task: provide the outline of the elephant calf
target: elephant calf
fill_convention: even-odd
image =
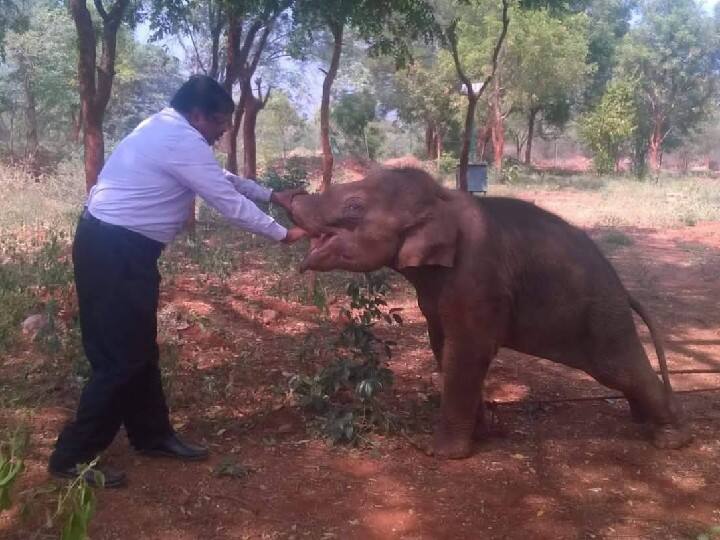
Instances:
[[[606,386],[620,391],[627,397],[634,419],[653,422],[653,442],[660,448],[678,448],[691,441],[671,390],[661,339],[644,309],[629,295],[612,266],[586,234],[555,215],[523,201],[506,198],[475,198],[469,194],[445,189],[424,171],[407,168],[375,171],[360,181],[330,186],[323,194],[297,195],[292,202],[291,218],[311,235],[310,249],[300,268],[321,271],[340,269],[365,273],[387,266],[403,274],[417,290],[419,307],[426,318],[432,350],[444,374],[440,418],[434,437],[434,455],[446,458],[462,458],[470,455],[476,423],[483,421],[482,388],[489,365],[501,346],[581,369]],[[635,310],[650,328],[662,371],[662,383],[652,369],[635,328],[631,310]]]

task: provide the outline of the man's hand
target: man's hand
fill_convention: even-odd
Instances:
[[[307,194],[307,191],[303,188],[296,188],[277,192],[273,191],[270,199],[271,203],[275,204],[282,207],[289,213],[291,212],[291,205],[293,197],[300,194]]]
[[[286,244],[291,244],[307,236],[307,232],[299,227],[293,227],[288,229],[286,237],[281,241]]]

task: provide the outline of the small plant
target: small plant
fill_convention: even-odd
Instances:
[[[521,168],[519,164],[515,163],[510,163],[503,168],[499,175],[501,183],[509,185],[514,185],[518,183],[520,178]]]
[[[7,441],[0,441],[0,513],[10,508],[12,504],[10,493],[15,483],[24,469],[24,452],[27,444],[28,436],[26,430],[18,429],[8,437]]]
[[[61,534],[61,540],[86,540],[88,536],[88,528],[95,511],[96,501],[94,490],[86,480],[88,474],[92,474],[95,485],[104,486],[104,477],[102,473],[95,469],[97,458],[88,464],[78,466],[78,475],[67,487],[59,498],[55,515],[55,519],[62,519],[64,524]]]
[[[386,367],[385,361],[391,358],[394,342],[378,338],[372,330],[378,321],[384,321],[390,324],[401,324],[402,320],[396,309],[387,309],[385,298],[388,291],[385,273],[366,274],[363,281],[352,281],[348,286],[349,307],[341,309],[341,317],[347,322],[338,337],[332,345],[335,352],[333,360],[314,375],[296,375],[290,379],[290,388],[297,398],[299,404],[316,415],[321,432],[334,443],[356,443],[375,428],[390,432],[394,424],[393,418],[384,411],[378,399],[380,393],[391,386],[393,382],[392,372]]]
[[[609,246],[617,247],[628,246],[633,244],[633,239],[626,234],[621,231],[617,230],[611,230],[604,235],[601,239],[601,242]]]
[[[253,472],[251,468],[241,463],[235,461],[229,458],[225,458],[214,468],[213,473],[218,477],[229,477],[237,479],[245,479]]]
[[[715,525],[717,526],[712,526],[697,536],[696,540],[715,540],[720,539],[720,525]]]

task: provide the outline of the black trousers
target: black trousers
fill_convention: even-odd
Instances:
[[[86,211],[78,224],[73,249],[74,276],[77,290],[83,347],[92,369],[91,377],[82,392],[75,420],[66,425],[59,437],[50,460],[50,467],[63,468],[91,461],[112,442],[123,424],[131,443],[137,449],[150,448],[173,433],[161,381],[157,340],[157,314],[160,277],[156,263],[164,245],[132,231],[97,220]]]

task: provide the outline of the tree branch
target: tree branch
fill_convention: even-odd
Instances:
[[[463,69],[459,58],[459,54],[457,46],[457,19],[449,25],[446,34],[450,47],[451,52],[458,76],[463,84],[466,86],[469,96],[473,95],[472,85],[469,79]]]
[[[96,9],[103,20],[103,21],[107,22],[109,17],[102,3],[102,0],[94,0],[94,4],[96,8]]]
[[[255,48],[254,54],[250,65],[248,68],[249,75],[251,76],[256,70],[263,51],[267,43],[268,37],[272,30],[273,25],[275,21],[276,17],[272,17],[267,23]]]
[[[263,99],[262,100],[261,108],[264,108],[268,101],[272,90],[272,86],[270,85],[269,84],[265,95]]]
[[[502,23],[503,25],[501,33],[494,49],[492,59],[492,70],[486,79],[480,91],[482,93],[494,76],[497,70],[498,58],[507,33],[509,24],[508,9],[508,0],[502,0],[503,9],[502,10]]]
[[[104,111],[110,97],[115,70],[117,34],[120,23],[122,19],[122,15],[129,4],[129,0],[117,0],[114,5],[108,18],[103,25],[103,33],[102,40],[101,57],[97,67],[97,89],[94,101],[94,105],[98,111]]]

